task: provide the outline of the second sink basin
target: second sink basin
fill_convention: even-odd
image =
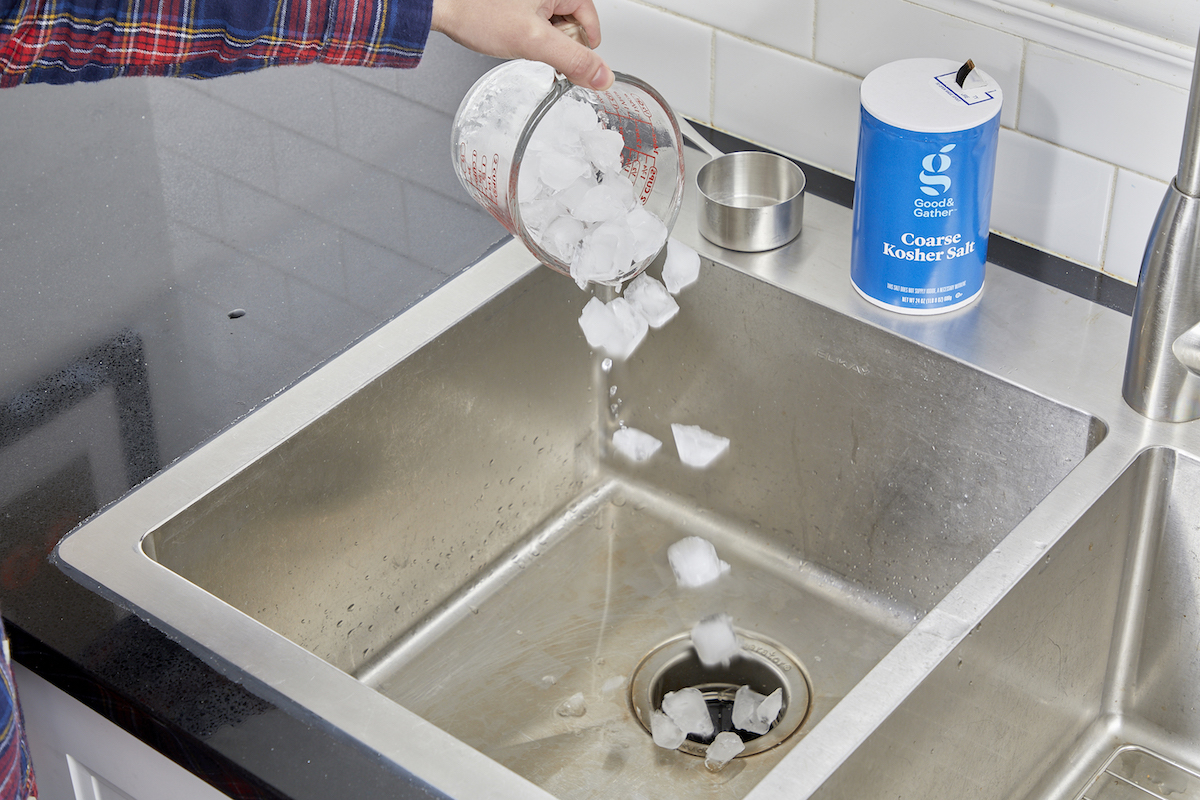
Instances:
[[[699,283],[680,294],[680,316],[650,337],[628,361],[609,366],[587,347],[576,321],[587,296],[510,245],[87,525],[63,544],[59,558],[83,580],[122,599],[220,665],[316,715],[420,781],[453,796],[537,797],[533,783],[556,797],[742,797],[1103,438],[1099,420],[721,264],[705,261]],[[752,655],[734,661],[727,683],[781,682],[796,732],[714,774],[694,755],[656,748],[641,722],[676,662],[664,655],[701,617],[729,613]],[[687,534],[709,538],[732,571],[710,590],[678,589],[666,559],[666,547]],[[696,425],[731,439],[731,450],[706,471],[679,463],[670,423]],[[611,450],[611,433],[622,424],[646,431],[665,443],[650,461],[635,465]]]
[[[1051,800],[1195,800],[1200,791],[1200,626],[1200,462],[1167,447],[1145,450],[968,636],[833,775],[815,797],[844,798],[888,795],[952,798]]]

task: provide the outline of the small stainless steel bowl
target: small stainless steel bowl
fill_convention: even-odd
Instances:
[[[806,179],[800,167],[788,159],[771,153],[747,151],[726,154],[714,158],[700,169],[697,175],[697,184],[703,198],[703,212],[700,218],[700,232],[706,239],[726,249],[753,252],[775,249],[791,241],[801,232]]]

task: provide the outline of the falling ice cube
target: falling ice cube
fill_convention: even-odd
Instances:
[[[593,296],[585,306],[578,321],[590,346],[596,349],[603,349],[611,357],[619,360],[627,358],[643,340],[648,330],[648,325],[643,318],[634,311],[627,301],[619,297],[607,304]]]
[[[741,652],[741,646],[733,629],[731,618],[723,613],[703,619],[692,628],[691,641],[699,659],[706,666],[727,665]]]
[[[672,424],[671,426],[680,460],[687,465],[698,468],[706,468],[729,449],[730,440],[693,425]]]
[[[655,454],[661,447],[662,442],[649,434],[634,428],[622,428],[613,433],[612,442],[615,449],[625,457],[635,462],[642,462],[647,460]]]
[[[725,731],[717,735],[706,751],[705,765],[709,770],[716,771],[721,769],[730,761],[744,750],[745,746],[740,737],[735,732]]]
[[[647,321],[651,327],[660,328],[673,318],[679,312],[679,306],[662,283],[644,273],[634,279],[626,288],[623,295]]]
[[[679,586],[687,588],[699,587],[713,582],[730,570],[730,566],[718,557],[715,547],[707,540],[696,536],[692,536],[676,541],[667,548],[668,559]]]
[[[663,281],[670,294],[677,294],[684,288],[692,284],[698,279],[700,263],[700,258],[696,251],[672,237],[667,240],[667,253],[662,272]]]

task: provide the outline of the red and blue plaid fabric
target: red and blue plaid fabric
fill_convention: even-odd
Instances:
[[[412,67],[420,60],[430,28],[432,0],[0,0],[0,87],[33,82],[63,83],[98,80],[123,75],[155,75],[208,78],[275,65],[321,62],[344,65]]]
[[[18,702],[9,659],[7,642],[4,638],[3,628],[0,624],[0,640],[4,641],[0,661],[0,800],[36,800],[37,790],[20,708]]]

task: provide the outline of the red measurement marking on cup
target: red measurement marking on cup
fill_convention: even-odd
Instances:
[[[467,179],[471,193],[496,219],[504,223],[506,218],[499,205],[498,171],[500,158],[498,154],[488,154],[473,150],[468,154],[464,144],[460,149],[460,163],[462,167],[462,173]]]

